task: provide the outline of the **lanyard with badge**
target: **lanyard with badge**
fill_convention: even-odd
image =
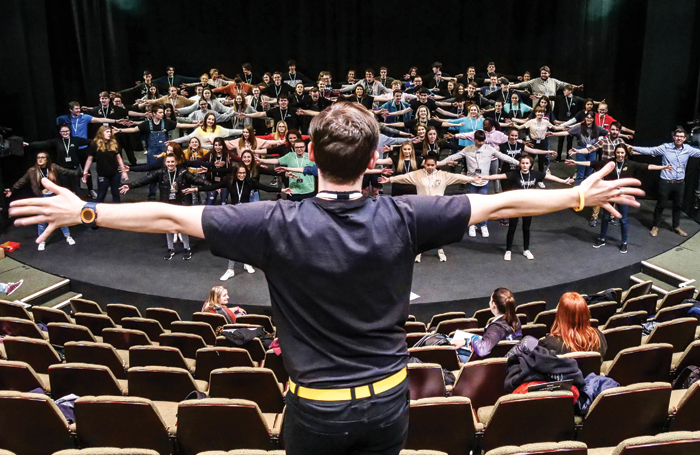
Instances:
[[[522,189],[530,189],[532,185],[531,173],[528,172],[527,176],[529,177],[526,181],[525,178],[521,170],[520,174],[521,180],[521,185]]]
[[[223,161],[223,157],[216,157],[215,160],[216,163]],[[218,182],[221,181],[221,177],[217,175],[217,176],[214,177],[214,181]]]
[[[618,181],[621,177],[621,174],[625,167],[625,161],[623,161],[620,166],[617,166],[616,164],[616,171]]]
[[[172,175],[172,179],[170,171],[168,171],[168,177],[170,185],[169,200],[174,200],[176,199],[177,191],[176,179],[177,171],[173,172]]]
[[[106,113],[103,106],[100,106],[100,113],[102,117],[106,119],[108,114],[109,114],[109,109],[107,109]],[[107,123],[102,124],[105,126],[106,126],[110,125]]]
[[[72,161],[72,159],[70,155],[70,147],[71,145],[70,138],[68,138],[67,144],[65,140],[66,139],[62,139],[63,144],[66,152],[66,156],[64,161],[67,163]]]
[[[236,190],[238,198],[238,203],[237,201],[236,205],[240,205],[242,202],[241,198],[242,198],[243,191],[245,187],[245,183],[242,184],[239,190],[239,180],[236,180]]]
[[[301,162],[299,161],[299,157],[297,156],[295,156],[295,160],[298,168],[302,168],[303,170],[305,159],[305,158],[303,155],[301,158]],[[298,178],[297,177],[296,183],[301,184],[304,182],[303,176],[303,172],[302,175],[302,176]]]
[[[565,97],[565,101],[567,105],[567,118],[572,116],[571,115],[573,102],[573,97]]]
[[[42,176],[42,178],[47,178],[48,180],[48,176],[49,172],[48,169],[39,168],[39,170]],[[53,192],[45,188],[42,189],[42,194],[46,196],[50,196],[54,194]]]
[[[74,132],[74,135],[78,135],[79,117],[76,117],[76,121],[74,125],[73,122],[72,117],[70,120],[71,126]]]

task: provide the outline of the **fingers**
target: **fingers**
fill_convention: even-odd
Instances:
[[[26,226],[35,225],[41,223],[45,223],[49,220],[46,216],[42,215],[36,215],[36,216],[24,218],[19,218],[15,220],[14,225],[17,226]],[[30,213],[35,213],[34,211]]]
[[[602,205],[602,208],[606,210],[612,215],[617,218],[621,218],[622,217],[620,213],[616,210],[614,208],[610,203],[606,203]]]
[[[41,182],[44,188],[49,190],[55,194],[60,195],[64,194],[67,190],[64,188],[59,186],[47,178],[42,178]]]
[[[624,196],[621,196],[610,199],[610,202],[618,204],[621,204],[630,206],[635,207],[639,207],[640,203],[632,196],[622,195]]]

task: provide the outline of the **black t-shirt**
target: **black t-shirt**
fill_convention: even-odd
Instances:
[[[110,104],[106,108],[100,105],[87,111],[86,113],[94,117],[99,118],[105,118],[117,120],[126,118],[128,115],[128,111],[124,108],[115,106]]]
[[[319,112],[324,110],[324,109],[332,104],[332,102],[326,98],[320,97],[318,99],[315,103],[311,97],[312,96],[306,96],[304,100],[303,109],[308,110]]]
[[[525,174],[518,170],[509,171],[505,174],[513,189],[531,189],[535,187],[537,183],[544,181],[545,174],[531,169],[527,174]]]
[[[555,97],[555,114],[557,118],[563,121],[569,120],[575,116],[577,112],[585,108],[585,100],[582,98],[574,95],[570,98],[562,95]]]
[[[177,128],[177,123],[174,121],[166,119],[162,119],[158,124],[154,123],[152,120],[147,120],[142,122],[138,125],[138,129],[143,133],[148,133],[152,130],[150,124],[154,125],[153,126],[152,131],[169,131],[173,130]]]
[[[409,104],[409,105],[412,110],[414,115],[415,115],[418,108],[423,105],[427,106],[430,112],[431,112],[435,111],[438,107],[433,99],[428,98],[426,102],[424,103],[417,99],[413,99]]]
[[[524,144],[516,141],[516,144],[511,144],[508,142],[499,145],[500,151],[514,159],[519,160],[521,156],[524,152]],[[507,162],[503,161],[502,164],[502,172],[506,173],[510,171],[516,167]]]
[[[266,116],[274,119],[275,126],[279,121],[284,121],[287,123],[288,129],[298,129],[298,121],[297,117],[295,113],[297,109],[290,106],[285,110],[279,107],[273,108],[266,111]]]
[[[490,118],[494,120],[500,124],[501,123],[505,123],[507,119],[511,119],[512,117],[510,114],[503,111],[499,112],[491,111],[483,114],[484,118]]]
[[[319,388],[336,388],[357,386],[375,381],[397,372],[406,365],[408,358],[404,326],[408,313],[415,254],[462,240],[472,212],[467,195],[450,197],[411,196],[395,198],[387,197],[350,200],[324,200],[317,197],[298,202],[284,201],[205,207],[202,217],[203,231],[213,254],[252,265],[263,270],[266,275],[284,363],[292,379],[300,385]]]
[[[622,178],[629,178],[634,177],[637,172],[648,169],[648,164],[626,160],[621,163],[615,161],[616,167],[614,170],[604,177],[604,180],[616,180]],[[600,161],[591,161],[590,166],[597,171],[601,169],[611,161],[606,160],[602,160]]]
[[[402,122],[404,123],[404,127],[407,128],[412,131],[416,131],[415,130],[417,126],[420,122],[415,118],[412,119],[407,121]],[[441,128],[442,126],[442,122],[433,119],[429,119],[427,123],[427,126],[432,126],[436,128]]]
[[[282,94],[290,96],[294,93],[294,89],[292,89],[287,83],[282,83],[278,86],[273,83],[264,88],[260,91],[261,95],[266,95],[272,98],[277,98]]]
[[[98,176],[107,177],[112,177],[117,174],[119,165],[117,159],[119,152],[110,150],[98,151],[95,144],[91,144],[88,149],[89,155],[93,156],[93,159],[96,163],[96,168]]]

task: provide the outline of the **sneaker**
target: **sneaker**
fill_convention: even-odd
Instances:
[[[173,249],[169,249],[164,257],[164,260],[171,260],[174,256],[175,254],[175,250]]]
[[[606,240],[599,237],[593,245],[594,248],[599,248],[605,245],[606,244]]]
[[[221,281],[225,281],[235,276],[235,271],[232,269],[227,269],[227,270],[220,278]]]
[[[20,281],[12,283],[7,283],[7,288],[6,295],[9,296],[23,284],[23,279],[20,280]]]
[[[94,200],[95,199],[97,199],[97,194],[94,190],[90,190],[88,193],[89,197]]]
[[[418,254],[415,258],[415,263],[420,263],[421,261],[421,254]]]
[[[659,228],[656,226],[652,227],[650,234],[652,237],[656,237],[658,236]]]
[[[675,228],[674,231],[676,233],[682,237],[687,237],[688,235],[687,233],[680,228]]]
[[[191,249],[188,248],[184,250],[183,259],[184,260],[189,260],[192,258],[192,254]]]
[[[476,237],[476,226],[473,225],[469,227],[469,229],[468,233],[469,237]]]
[[[511,251],[506,251],[504,256],[504,260],[507,261],[511,261],[511,257],[512,255]]]
[[[76,244],[75,240],[70,236],[67,236],[66,238],[66,242],[71,246],[72,246]]]
[[[619,249],[620,253],[625,254],[626,254],[628,250],[627,245],[627,243],[622,243]]]
[[[500,224],[504,227],[509,227],[509,219],[507,219],[503,218],[505,219],[500,219]]]
[[[589,221],[589,226],[592,227],[596,227],[597,225],[597,219],[595,218],[591,218]]]
[[[439,249],[438,252],[439,261],[442,262],[446,262],[446,256],[443,249]]]
[[[546,188],[544,182],[538,182],[537,185],[539,188],[544,189]]]
[[[181,242],[183,241],[182,238],[182,236],[179,232],[177,235],[178,240]]]
[[[489,237],[489,232],[487,226],[483,226],[482,225],[481,230],[482,237],[486,238]]]
[[[525,250],[523,254],[528,260],[533,260],[534,258],[533,254],[529,251],[531,250]]]
[[[45,242],[41,242],[38,246],[38,251],[44,251],[45,249],[46,244]]]
[[[620,226],[620,220],[617,218],[616,217],[612,217],[610,223],[612,226],[616,227]]]
[[[255,269],[251,266],[247,264],[244,264],[244,269],[250,274],[255,273]]]

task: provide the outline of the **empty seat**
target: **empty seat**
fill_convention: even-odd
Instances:
[[[273,350],[266,351],[264,360],[262,366],[269,369],[273,371],[278,381],[283,385],[287,383],[289,379],[289,376],[285,366],[281,355],[277,355]]]
[[[405,445],[405,449],[428,449],[442,451],[449,455],[460,455],[467,454],[476,447],[476,431],[482,427],[475,421],[474,414],[470,400],[465,397],[437,397],[414,401],[410,403],[408,436]]]
[[[486,308],[475,311],[472,317],[478,320],[479,327],[485,327],[491,317],[493,317],[493,313],[491,312],[490,308]]]
[[[0,447],[22,455],[50,455],[57,451],[74,447],[74,442],[69,430],[67,421],[61,412],[50,398],[43,394],[26,393],[11,391],[0,391]]]
[[[688,317],[660,323],[653,329],[651,334],[647,337],[643,338],[643,344],[662,343],[672,344],[674,352],[683,352],[686,348],[694,339],[698,320],[692,317]]]
[[[216,346],[233,347],[242,348],[248,351],[253,361],[260,363],[264,360],[266,351],[262,343],[259,339],[254,339],[251,341],[242,345],[236,345],[225,337],[223,336],[218,336],[216,342]]]
[[[135,447],[151,449],[156,451],[161,455],[168,455],[173,453],[173,445],[169,437],[167,421],[171,420],[174,428],[175,417],[162,416],[151,400],[137,397],[101,396],[90,396],[77,399],[75,403],[76,429],[78,440],[81,447],[107,447],[128,448]]]
[[[532,323],[521,326],[521,329],[523,337],[528,336],[532,336],[537,339],[543,338],[549,331],[546,325],[542,324],[537,324]]]
[[[50,391],[48,376],[38,374],[28,363],[19,361],[2,360],[0,363],[0,390],[24,392],[29,392],[38,388],[42,389],[47,392]]]
[[[672,364],[671,368],[675,377],[679,374],[687,367],[692,365],[696,366],[700,366],[700,340],[696,340],[687,346],[683,353],[674,353],[672,359]]]
[[[271,370],[264,368],[234,367],[235,368],[218,369],[211,372],[210,379],[209,396],[215,398],[236,398],[250,400],[256,403],[263,413],[281,413],[284,407],[283,391],[274,374]]]
[[[683,318],[688,316],[688,311],[694,306],[691,302],[687,304],[681,304],[674,306],[670,307],[666,307],[659,310],[653,320],[660,323],[670,321],[677,319]]]
[[[458,370],[460,367],[460,363],[457,354],[456,348],[453,346],[427,346],[423,347],[416,347],[409,349],[409,355],[417,358],[424,363],[435,363],[440,364],[444,368],[451,371]]]
[[[179,349],[173,347],[157,346],[136,346],[129,349],[129,363],[130,367],[152,366],[162,366],[178,368],[182,368],[194,373],[195,369],[195,359],[185,359]]]
[[[641,345],[642,335],[642,326],[626,326],[602,331],[605,337],[608,347],[608,348],[603,359],[604,361],[613,360],[618,353],[624,349]]]
[[[683,389],[672,391],[669,412],[671,419],[669,426],[669,431],[700,431],[700,393],[698,390],[700,386],[700,382],[696,381],[687,390]]]
[[[445,320],[455,319],[467,317],[464,312],[447,312],[445,313],[437,314],[432,316],[430,323],[428,325],[428,329],[436,328],[439,323]]]
[[[632,298],[644,295],[649,294],[651,290],[653,282],[650,280],[639,283],[634,283],[629,289],[623,292],[621,300],[622,306],[628,300]]]
[[[107,328],[102,331],[103,342],[112,345],[115,349],[126,350],[134,346],[147,345],[152,345],[151,341],[145,332],[138,330],[115,328]]]
[[[120,353],[111,345],[104,343],[80,342],[67,342],[64,346],[66,362],[73,363],[82,363],[99,365],[103,365],[109,368],[117,379],[127,379],[126,371],[129,367],[128,360],[128,354],[125,352]]]
[[[618,306],[617,302],[609,301],[611,302],[602,302],[595,304],[589,306],[589,310],[591,315],[591,319],[597,319],[600,325],[604,326],[613,315],[617,313]]]
[[[11,318],[28,320],[33,322],[34,320],[31,314],[27,312],[24,306],[21,304],[5,300],[0,300],[0,317],[7,317]]]
[[[113,447],[101,447],[97,448],[77,449],[71,449],[63,450],[52,455],[159,455],[157,451],[149,449],[135,448],[129,448],[125,449]]]
[[[619,327],[628,326],[633,326],[640,325],[647,320],[648,314],[644,311],[633,311],[635,312],[623,313],[619,313],[612,316],[603,327],[602,331],[603,330]]]
[[[47,337],[32,320],[23,319],[12,317],[0,317],[0,335],[9,336],[14,336],[32,338],[41,340],[45,340]]]
[[[599,352],[573,352],[558,356],[564,358],[571,358],[577,361],[578,366],[581,371],[584,378],[592,373],[599,375],[600,373],[602,358]]]
[[[74,322],[70,318],[67,313],[61,310],[56,309],[48,307],[38,306],[32,306],[31,310],[35,323],[40,323],[47,324],[52,322],[59,323],[65,323],[69,324]]]
[[[6,337],[3,342],[9,360],[25,362],[30,365],[33,369],[39,373],[44,374],[48,373],[48,369],[50,365],[61,363],[61,358],[54,348],[46,341],[23,337]]]
[[[216,398],[184,401],[178,405],[178,419],[177,438],[181,452],[185,455],[195,455],[209,450],[260,449],[267,450],[275,447],[274,439],[280,434],[282,420],[281,415],[263,415],[256,403],[248,400]],[[216,421],[216,425],[211,424]]]
[[[535,324],[544,324],[547,328],[549,333],[551,329],[556,317],[557,309],[552,309],[554,310],[549,310],[539,313],[533,322]]]
[[[674,431],[676,432],[662,433],[655,436],[643,436],[626,439],[615,447],[603,449],[607,452],[599,455],[615,454],[613,455],[697,455],[700,451],[700,432]],[[597,451],[593,452],[598,455]]]
[[[110,317],[104,314],[78,313],[74,315],[76,324],[87,327],[95,336],[101,336],[102,330],[106,328],[115,328],[116,326]]]
[[[204,322],[210,325],[215,332],[219,327],[222,327],[227,324],[226,318],[222,315],[217,313],[203,312],[195,312],[192,316],[193,321],[198,322]]]
[[[160,345],[163,346],[175,347],[181,351],[184,357],[192,359],[195,359],[197,350],[203,348],[208,347],[201,336],[188,333],[165,333],[160,335],[158,340]]]
[[[562,441],[560,442],[535,443],[518,446],[504,446],[487,452],[486,455],[564,455],[588,455],[587,445],[577,441]]]
[[[220,347],[206,347],[198,350],[196,354],[196,368],[195,377],[200,380],[209,381],[210,372],[219,368],[227,368],[240,366],[243,367],[255,367],[259,365],[252,361],[248,351],[240,348]]]
[[[438,364],[424,363],[410,363],[407,370],[408,374],[410,395],[410,400],[416,400],[424,398],[437,397],[444,397],[446,394],[446,388],[444,380],[442,367]]]
[[[127,317],[122,319],[122,328],[134,330],[139,330],[145,333],[152,342],[158,342],[159,336],[165,332],[165,330],[159,321],[149,318],[131,318]]]
[[[142,317],[140,312],[137,307],[131,305],[116,303],[107,304],[106,308],[107,314],[114,322],[115,324],[120,325],[123,318],[128,317]]]
[[[625,349],[618,353],[614,360],[603,362],[601,369],[601,373],[612,378],[622,386],[643,382],[661,382],[668,381],[670,377],[670,371],[673,349],[670,344],[663,343],[661,344],[649,344]]]
[[[178,313],[174,310],[163,308],[147,308],[146,311],[146,318],[154,319],[158,321],[165,330],[170,330],[170,324],[175,321],[180,321],[181,319]]]
[[[126,380],[119,381],[113,374],[110,369],[102,365],[79,363],[68,363],[64,364],[52,365],[49,369],[49,375],[51,386],[52,395],[57,398],[72,394],[79,396],[102,395],[126,395],[127,391],[126,384]]]
[[[271,334],[275,334],[275,328],[270,317],[266,315],[254,314],[247,314],[245,315],[241,315],[236,317],[236,323],[242,323],[253,324],[261,326],[265,329],[265,331]]]
[[[470,398],[472,404],[476,409],[495,404],[498,398],[506,394],[504,386],[507,370],[507,359],[503,358],[492,358],[492,359],[470,362],[462,366],[454,384],[452,392],[452,396],[462,396]]]
[[[408,333],[425,333],[427,329],[425,324],[421,322],[412,322],[408,321],[404,324],[404,328],[407,334]]]
[[[696,290],[694,286],[684,287],[685,288],[676,289],[672,291],[667,294],[658,302],[657,306],[657,310],[674,306],[681,304],[686,299],[690,299],[694,298],[695,292]]]
[[[174,321],[171,325],[171,333],[186,333],[200,336],[206,345],[213,346],[216,341],[216,335],[210,324],[203,322],[181,321]]]
[[[648,315],[652,315],[656,313],[657,297],[655,294],[647,294],[641,296],[635,297],[627,300],[619,311],[621,313],[631,312],[636,311],[645,311]]]
[[[69,301],[73,311],[73,314],[82,313],[99,314],[103,314],[103,311],[97,303],[93,301],[80,298],[74,298]]]
[[[146,398],[157,401],[165,401],[178,402],[184,400],[191,392],[195,391],[206,392],[207,388],[206,381],[195,380],[187,370],[181,368],[177,368],[157,366],[151,366],[147,367],[133,367],[128,370],[128,390],[130,396],[136,396]]]
[[[88,328],[81,325],[70,324],[66,323],[50,323],[47,325],[48,329],[49,339],[52,345],[63,346],[68,342],[74,341],[75,342],[81,341],[94,342],[99,342]]]
[[[533,301],[516,306],[516,314],[519,313],[525,314],[527,317],[527,322],[533,322],[538,314],[546,310],[546,301]]]
[[[587,414],[583,419],[577,418],[579,425],[577,430],[576,439],[587,444],[589,448],[606,447],[614,446],[623,440],[635,436],[655,434],[660,433],[663,429],[668,416],[668,410],[671,393],[671,386],[667,383],[657,382],[655,383],[639,383],[624,387],[618,387],[605,390],[598,395],[591,405]]]
[[[473,318],[461,318],[457,319],[454,319],[442,321],[437,325],[436,329],[436,333],[448,335],[453,332],[457,330],[464,330],[475,329],[479,328],[477,319]]]
[[[538,392],[522,394],[506,395],[498,399],[495,405],[479,408],[477,412],[479,422],[485,426],[483,441],[483,450],[489,450],[504,445],[518,445],[537,442],[553,442],[572,439],[574,431],[573,394],[568,391],[558,391],[556,392]],[[538,422],[528,427],[527,431],[517,431],[516,428],[521,427],[522,422]]]

